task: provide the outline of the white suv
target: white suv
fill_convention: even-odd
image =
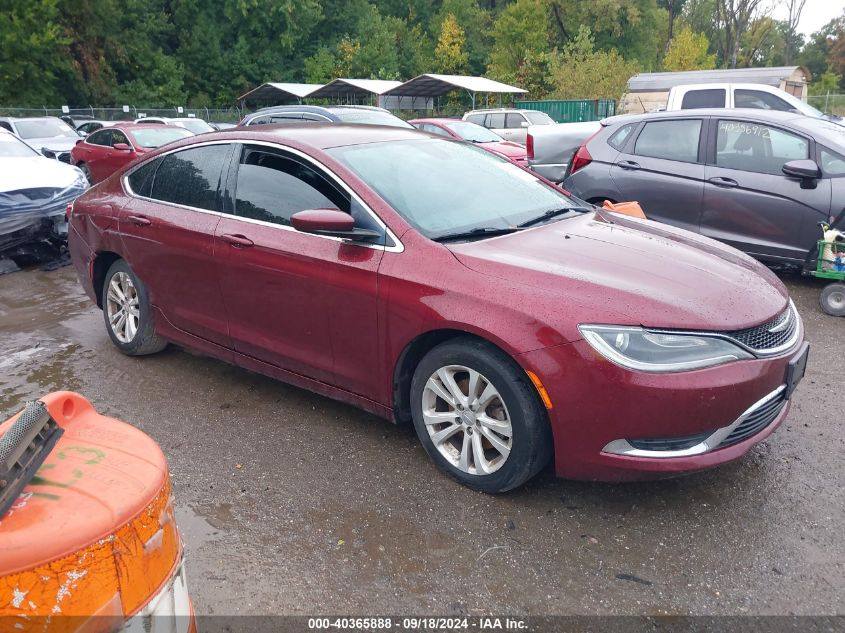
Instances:
[[[483,126],[497,133],[507,140],[522,144],[526,144],[527,128],[537,125],[553,125],[557,123],[544,112],[528,110],[500,108],[496,109],[475,110],[465,113],[463,119]]]

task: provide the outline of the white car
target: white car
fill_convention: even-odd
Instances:
[[[147,123],[172,125],[184,128],[196,134],[200,134],[216,130],[204,120],[193,117],[144,117],[135,120],[135,123]]]
[[[534,126],[556,125],[555,121],[544,112],[529,110],[500,108],[496,109],[474,110],[463,114],[463,120],[475,123],[495,132],[507,140],[522,144],[526,144],[527,130]]]
[[[10,259],[18,263],[27,263],[58,258],[66,244],[67,234],[66,208],[73,200],[87,189],[89,184],[83,173],[76,167],[44,156],[12,134],[0,129],[0,260]]]

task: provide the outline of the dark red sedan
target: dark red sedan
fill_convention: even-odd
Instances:
[[[194,135],[186,129],[166,125],[148,124],[120,123],[112,126],[102,128],[79,140],[71,151],[71,164],[78,166],[86,175],[92,184],[102,180],[144,154],[165,144]]]
[[[506,140],[494,132],[478,124],[457,119],[440,118],[412,119],[409,123],[420,130],[451,138],[463,140],[473,143],[486,150],[502,156],[522,166],[528,166],[526,146]]]
[[[70,254],[86,292],[103,310],[106,329],[117,348],[129,355],[151,354],[173,342],[352,404],[397,422],[412,422],[426,450],[439,467],[464,484],[488,492],[508,491],[534,476],[553,457],[559,476],[608,480],[636,479],[703,469],[740,457],[782,423],[808,356],[801,321],[781,282],[766,268],[736,250],[679,229],[586,207],[516,165],[473,146],[405,129],[372,126],[314,125],[247,128],[178,141],[92,187],[70,210]]]

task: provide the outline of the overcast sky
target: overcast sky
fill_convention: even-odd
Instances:
[[[828,22],[842,14],[845,4],[845,0],[807,0],[802,14],[798,30],[804,34],[809,35],[817,31],[827,24]],[[786,18],[787,13],[779,0],[774,0],[777,4],[774,12],[774,16],[781,19]]]

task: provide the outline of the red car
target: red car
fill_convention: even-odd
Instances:
[[[522,166],[528,166],[526,146],[506,140],[494,132],[480,125],[467,121],[457,119],[439,118],[429,118],[408,121],[420,130],[452,138],[463,140],[477,144],[481,148],[502,156]]]
[[[91,183],[99,182],[144,154],[165,144],[195,135],[186,129],[162,124],[145,124],[122,123],[103,128],[78,141],[71,151],[71,164],[78,166],[86,175]]]
[[[552,456],[559,476],[611,480],[637,479],[708,468],[740,457],[782,423],[807,359],[802,323],[781,282],[765,267],[730,247],[679,229],[588,207],[506,160],[478,148],[406,129],[371,126],[267,126],[201,135],[162,148],[89,190],[70,209],[70,254],[86,293],[102,308],[107,332],[118,349],[129,355],[151,354],[173,342],[351,404],[397,422],[413,422],[425,449],[440,468],[464,484],[490,493],[513,489],[539,472]]]

